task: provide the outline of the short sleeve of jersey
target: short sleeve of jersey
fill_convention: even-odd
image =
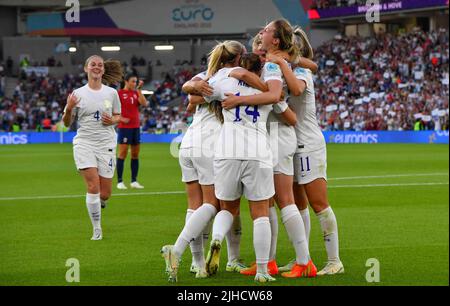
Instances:
[[[213,85],[214,90],[213,95],[208,97],[204,97],[206,102],[210,103],[213,101],[222,101],[226,99],[227,98],[226,94],[233,94],[235,95],[240,93],[236,87],[236,84],[237,80],[233,78],[228,77],[226,78],[221,80],[221,81],[214,84]]]
[[[265,64],[263,70],[263,78],[265,82],[272,80],[277,80],[281,82],[283,82],[282,73],[280,66],[274,63],[269,62]]]
[[[295,75],[297,79],[305,81],[307,84],[308,80],[308,71],[306,69],[299,67],[298,67],[294,69],[294,75]]]
[[[113,93],[113,113],[116,114],[121,114],[121,105],[119,96],[117,91],[114,90]]]
[[[192,79],[196,78],[200,78],[201,80],[205,80],[207,75],[207,72],[205,71],[202,72],[194,76]]]

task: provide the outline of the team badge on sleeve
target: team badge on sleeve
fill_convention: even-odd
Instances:
[[[268,63],[267,67],[266,68],[268,72],[279,72],[280,70],[280,69],[279,65],[272,63]]]
[[[303,76],[306,76],[307,74],[306,70],[304,68],[298,67],[294,70],[294,72],[295,74],[301,76],[299,75]]]

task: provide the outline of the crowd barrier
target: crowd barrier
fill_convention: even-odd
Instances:
[[[343,144],[358,143],[372,144],[383,143],[406,143],[429,144],[449,144],[449,131],[365,131],[361,132],[345,131],[325,131],[324,135],[327,143],[339,143]],[[0,132],[0,145],[13,145],[34,144],[57,143],[71,143],[76,132],[19,132],[15,133],[9,132]],[[182,135],[172,134],[147,134],[143,133],[141,136],[141,143],[170,143],[174,140],[181,141]]]

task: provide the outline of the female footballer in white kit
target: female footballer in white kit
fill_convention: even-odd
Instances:
[[[281,94],[281,86],[277,89],[278,93],[268,92],[264,93],[235,78],[230,76],[234,68],[222,68],[209,81],[214,88],[214,96],[205,98],[208,102],[223,101],[227,94],[242,96],[261,94],[263,102],[268,105],[250,106],[239,106],[222,111],[224,123],[217,141],[214,158],[214,166],[216,197],[221,200],[221,210],[217,215],[214,221],[212,239],[207,260],[207,269],[210,274],[215,274],[219,266],[221,244],[225,235],[231,228],[233,221],[233,217],[239,208],[239,200],[243,194],[249,200],[251,216],[253,220],[253,240],[256,256],[257,272],[255,276],[255,282],[268,282],[276,280],[269,275],[267,268],[269,257],[271,233],[269,219],[269,199],[275,194],[272,171],[273,165],[272,156],[266,126],[268,116],[272,109],[272,104],[279,102]],[[261,69],[261,64],[258,56],[254,54],[244,56],[244,59],[253,56],[252,60],[260,63],[255,66],[259,73]]]
[[[329,263],[316,275],[330,275],[344,273],[344,267],[339,257],[339,249],[338,228],[335,215],[329,204],[327,194],[327,177],[326,170],[327,166],[326,143],[316,117],[315,95],[313,78],[311,70],[296,67],[294,72],[301,89],[301,95],[291,97],[289,103],[298,116],[298,122],[295,127],[297,139],[297,149],[294,158],[294,166],[295,178],[294,191],[296,203],[300,210],[306,227],[307,237],[309,241],[310,224],[308,206],[308,202],[319,219],[323,234]],[[313,59],[313,50],[304,31],[298,28],[294,31],[301,57]],[[285,267],[290,268],[291,263]]]
[[[120,100],[116,90],[101,83],[103,81],[109,84],[120,82],[123,75],[120,61],[104,61],[100,56],[94,55],[87,59],[84,69],[88,77],[88,83],[84,86],[75,90],[68,98],[62,119],[66,127],[70,126],[76,117],[80,126],[73,141],[73,150],[76,167],[84,179],[87,188],[86,201],[87,208],[93,227],[93,235],[91,240],[101,240],[103,236],[101,225],[101,209],[111,195],[112,185],[112,179],[114,175],[116,155],[117,137],[114,126],[120,122],[121,108]]]
[[[180,151],[180,163],[183,175],[183,180],[187,185],[189,207],[192,211],[190,216],[187,220],[184,228],[174,246],[167,245],[162,248],[161,252],[166,261],[166,267],[169,273],[169,281],[177,282],[177,273],[179,261],[188,244],[193,252],[198,270],[196,277],[202,278],[207,276],[203,255],[199,250],[203,250],[203,240],[199,235],[203,232],[205,237],[209,234],[208,223],[213,219],[220,207],[219,203],[214,193],[214,172],[213,167],[214,145],[221,127],[221,123],[216,118],[207,105],[200,104],[194,117],[194,121],[183,139]],[[207,73],[201,73],[183,86],[183,91],[194,94],[205,95],[211,94],[208,84],[203,81],[214,73],[222,66],[238,66],[240,56],[245,52],[245,48],[241,43],[233,41],[227,41],[215,47],[211,53],[209,66]],[[228,255],[227,271],[238,271],[244,267],[240,261],[240,238],[241,226],[239,214],[236,214],[233,223],[233,228],[227,235]],[[258,77],[250,74],[245,69],[237,68],[233,75],[257,86],[265,87]],[[191,248],[193,244],[198,245],[195,250]],[[190,96],[190,101],[195,100],[194,96]],[[196,101],[203,100],[200,96]]]
[[[294,171],[293,159],[296,149],[296,138],[294,126],[296,122],[290,125],[285,124],[278,114],[273,112],[269,117],[269,131],[271,139],[271,146],[275,156],[279,156],[273,168],[276,195],[275,199],[281,211],[281,218],[296,251],[296,265],[294,265],[292,271],[283,273],[282,276],[290,278],[307,277],[316,277],[317,270],[310,257],[306,236],[305,229],[301,215],[296,205],[292,188]],[[291,57],[296,55],[296,48],[293,42],[293,30],[289,23],[285,20],[277,20],[268,24],[261,33],[261,39],[262,49],[266,51],[266,57],[280,51],[288,53]],[[280,66],[274,63],[268,62],[264,65],[263,76],[263,80],[270,84],[284,90],[287,94],[287,85],[284,79]],[[256,105],[261,103],[261,99],[258,99],[258,95],[253,96],[241,97],[234,97],[230,96],[223,104],[227,109],[236,105]],[[272,257],[269,266],[269,273],[274,274],[278,274],[278,268],[274,259]],[[243,274],[252,276],[255,272],[255,266],[240,272]],[[271,256],[276,255],[273,247]],[[270,244],[274,245],[274,238]]]

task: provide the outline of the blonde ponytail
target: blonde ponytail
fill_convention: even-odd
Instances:
[[[245,48],[240,42],[236,41],[226,41],[221,43],[220,43],[210,52],[207,73],[207,78],[209,78],[222,68],[226,64],[231,63],[235,60],[237,56],[243,54]]]
[[[221,58],[223,54],[225,51],[225,47],[223,43],[220,43],[210,52],[207,73],[207,78],[209,78],[213,75],[219,70],[220,70],[221,64]]]
[[[314,56],[314,52],[306,33],[305,34],[304,30],[297,26],[294,30],[294,37],[295,43],[298,47],[299,51],[299,56],[312,60]]]

